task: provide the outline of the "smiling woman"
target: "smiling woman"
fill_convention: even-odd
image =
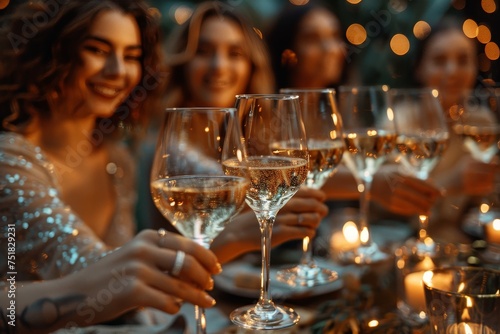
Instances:
[[[111,320],[137,308],[152,307],[171,313],[178,312],[181,300],[205,307],[213,305],[214,301],[204,290],[211,289],[213,283],[210,276],[220,271],[214,254],[191,241],[177,235],[145,231],[136,236],[133,212],[135,200],[134,165],[129,150],[121,140],[124,130],[132,130],[148,119],[148,111],[153,110],[162,87],[159,26],[149,7],[141,0],[75,0],[63,1],[28,1],[4,18],[0,35],[0,268],[10,268],[0,273],[0,332],[39,333],[51,332],[62,327],[86,326]],[[8,277],[10,283],[8,293],[4,285]],[[9,306],[8,320],[3,311]],[[44,280],[39,285],[27,283]]]

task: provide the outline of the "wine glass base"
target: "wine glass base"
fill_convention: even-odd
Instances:
[[[343,251],[338,254],[339,261],[344,263],[367,264],[374,263],[386,260],[391,256],[389,254],[381,250],[376,243],[370,243],[372,244],[359,246],[353,250]]]
[[[315,265],[300,264],[292,268],[279,270],[276,277],[278,281],[282,282],[288,285],[295,287],[312,287],[332,282],[338,280],[338,275],[336,271],[330,270],[326,268],[322,268]]]
[[[287,328],[293,326],[298,323],[300,316],[291,308],[284,306],[275,306],[270,310],[259,310],[259,305],[249,305],[247,306],[241,307],[233,311],[230,315],[231,321],[236,325],[245,329],[256,330],[273,330]]]

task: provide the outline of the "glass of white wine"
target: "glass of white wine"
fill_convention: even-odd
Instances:
[[[225,161],[242,161],[244,150],[241,133],[234,108],[221,109],[217,108],[180,108],[166,110],[165,117],[158,139],[151,174],[151,190],[154,203],[161,212],[181,234],[208,248],[213,240],[225,227],[244,205],[245,195],[250,183],[244,172],[236,176],[230,174],[222,167]],[[206,333],[206,322],[204,310],[195,305],[195,314],[197,325],[196,333],[201,334]]]
[[[271,239],[273,227],[277,213],[299,189],[306,179],[308,172],[308,152],[304,126],[301,117],[298,95],[275,94],[261,95],[236,95],[236,106],[241,124],[247,156],[247,166],[250,179],[250,185],[246,194],[246,202],[255,213],[258,221],[262,237],[261,242],[262,261],[260,298],[256,304],[241,307],[233,311],[230,316],[232,322],[243,328],[253,330],[273,330],[293,326],[298,322],[299,316],[293,308],[277,305],[272,300],[269,288],[270,282],[270,269]],[[234,174],[233,170],[238,169],[239,165],[227,164],[226,168]]]
[[[298,95],[303,121],[305,126],[309,153],[309,172],[305,184],[309,187],[319,190],[335,172],[342,159],[345,148],[342,133],[342,124],[335,100],[335,90],[330,88],[310,89],[303,89],[285,88],[280,90],[281,93]],[[277,279],[291,286],[312,287],[337,280],[339,274],[334,270],[319,266],[313,257],[312,241],[306,236],[303,240],[303,254],[299,264],[291,268],[284,269],[277,271]]]
[[[398,155],[395,159],[402,164],[404,172],[421,180],[428,180],[429,174],[439,161],[449,144],[449,131],[447,122],[438,97],[438,91],[434,89],[423,88],[419,89],[390,89],[389,94],[389,105],[394,114],[398,136],[396,146]],[[419,216],[419,231],[416,246],[420,254],[434,253],[436,244],[427,232],[429,221],[429,212],[421,212]]]
[[[500,88],[488,87],[487,88],[477,89],[465,95],[462,102],[459,107],[459,112],[456,117],[453,127],[454,132],[462,138],[464,148],[470,153],[471,157],[477,161],[487,164],[491,163],[498,154],[500,147]],[[472,219],[472,223],[480,230],[482,229],[482,224],[493,220],[495,215],[492,205],[492,201],[486,195],[481,201],[479,208]]]
[[[346,149],[344,153],[343,161],[352,173],[357,182],[360,195],[360,209],[359,220],[357,224],[359,235],[359,246],[353,249],[339,254],[339,259],[343,262],[353,262],[359,264],[364,264],[388,259],[388,254],[381,250],[379,246],[373,242],[368,220],[369,202],[369,194],[374,175],[394,150],[397,137],[393,112],[388,108],[387,93],[389,88],[385,86],[340,86],[338,92],[338,105],[343,124],[343,133]]]

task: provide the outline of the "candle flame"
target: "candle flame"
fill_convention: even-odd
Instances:
[[[349,221],[344,224],[344,225],[342,229],[343,234],[346,240],[350,243],[356,243],[359,239],[359,235],[358,230],[356,225],[353,221]]]
[[[369,232],[367,227],[364,227],[361,232],[359,236],[361,242],[364,243],[368,242],[370,237],[369,236]]]
[[[500,231],[500,219],[494,219],[492,223],[493,229],[497,231]]]

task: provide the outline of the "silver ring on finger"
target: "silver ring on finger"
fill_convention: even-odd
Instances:
[[[303,223],[304,219],[302,215],[303,214],[299,214],[297,216],[298,224],[300,227]]]
[[[169,273],[173,276],[178,276],[180,273],[184,264],[185,256],[185,252],[178,250],[176,253],[174,264],[172,269]]]

